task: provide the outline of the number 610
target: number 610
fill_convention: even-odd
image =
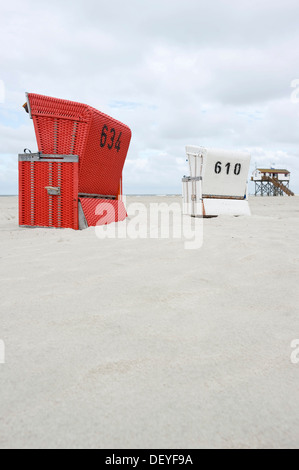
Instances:
[[[217,161],[215,165],[215,173],[217,174],[221,173],[222,169],[222,163],[221,161]],[[241,170],[241,163],[236,163],[234,166],[234,173],[235,175],[239,175]],[[230,172],[231,163],[228,163],[225,165],[226,171],[227,176]]]

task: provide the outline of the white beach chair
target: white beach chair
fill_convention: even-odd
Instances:
[[[189,163],[190,176],[182,178],[183,188],[183,199],[184,213],[192,216],[207,217],[216,216],[221,214],[240,215],[250,215],[250,210],[248,202],[248,175],[251,155],[247,153],[200,147],[188,145],[186,149],[187,158]]]

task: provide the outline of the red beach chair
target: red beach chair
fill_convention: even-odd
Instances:
[[[25,153],[19,155],[19,224],[26,226],[55,227],[79,229],[124,220],[126,213],[122,200],[122,173],[131,138],[131,132],[128,126],[85,104],[28,93],[24,107],[33,120],[39,153]]]

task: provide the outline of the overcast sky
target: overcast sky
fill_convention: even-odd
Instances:
[[[251,151],[251,171],[257,166],[285,167],[291,171],[291,188],[299,194],[299,0],[293,0],[217,0],[53,0],[49,1],[37,0],[0,0],[1,42],[0,58],[0,194],[17,194],[17,156],[26,146],[34,152],[37,148],[32,122],[22,108],[27,91],[86,103],[127,124],[132,129],[132,139],[124,169],[124,192],[128,194],[144,193],[181,193],[181,177],[189,172],[185,157],[185,144]]]

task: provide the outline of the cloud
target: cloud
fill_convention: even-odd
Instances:
[[[299,104],[291,101],[292,81],[299,78],[298,67],[299,58],[298,1],[235,1],[162,0],[129,1],[67,0],[47,3],[35,0],[21,1],[14,0],[2,6],[0,39],[5,46],[0,49],[0,78],[5,86],[5,102],[0,104],[0,192],[15,191],[17,174],[11,155],[17,156],[26,147],[36,149],[33,126],[22,107],[25,91],[29,91],[87,103],[129,125],[132,130],[132,139],[124,172],[124,188],[127,193],[181,192],[181,177],[189,170],[185,161],[185,145],[190,144],[229,148],[252,149],[252,162],[273,159],[291,171],[291,187],[299,193],[299,146],[298,142]]]

